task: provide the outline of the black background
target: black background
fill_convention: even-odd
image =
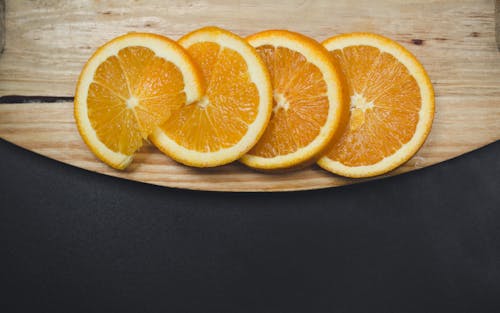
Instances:
[[[316,191],[266,194],[200,192],[163,188],[104,176],[68,166],[24,150],[4,141],[0,141],[1,204],[0,217],[0,312],[260,312],[399,312],[500,312],[500,142],[436,166],[396,177],[350,186]]]

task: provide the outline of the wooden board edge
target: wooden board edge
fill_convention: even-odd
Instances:
[[[225,185],[219,185],[215,184],[210,188],[205,188],[198,186],[194,186],[186,184],[164,184],[157,182],[149,182],[126,177],[123,172],[111,170],[110,172],[101,172],[85,168],[49,157],[38,152],[32,151],[6,139],[0,137],[0,139],[8,142],[27,151],[34,153],[40,156],[84,171],[116,178],[160,187],[164,187],[174,189],[194,191],[213,192],[249,193],[281,193],[307,191],[318,191],[333,188],[362,184],[395,177],[433,167],[445,162],[470,154],[479,149],[497,143],[493,142],[482,145],[473,150],[462,153],[449,159],[440,161],[434,164],[428,166],[417,168],[407,171],[402,171],[400,167],[387,174],[370,178],[356,179],[345,178],[344,182],[340,184],[338,183],[317,185],[313,187],[308,186],[298,187],[284,187],[274,186],[270,188],[239,188],[236,186],[231,188],[221,187]]]
[[[491,142],[460,154],[453,157],[430,165],[409,170],[403,170],[404,164],[392,171],[386,174],[369,178],[360,178],[358,179],[342,177],[334,174],[328,173],[333,177],[343,179],[342,183],[328,183],[316,185],[312,187],[304,185],[300,187],[283,187],[275,186],[268,188],[259,188],[259,189],[231,187],[233,188],[221,187],[227,185],[219,185],[215,184],[213,188],[205,188],[194,186],[180,184],[176,185],[172,184],[164,184],[137,180],[121,176],[121,172],[111,173],[106,173],[90,170],[48,157],[49,159],[90,172],[141,183],[162,187],[177,189],[194,191],[215,192],[248,193],[280,193],[308,191],[317,191],[347,186],[356,185],[372,182],[384,179],[388,179],[402,175],[434,167],[448,161],[470,154],[477,150],[496,143],[497,142]],[[313,163],[312,167],[320,167]],[[36,153],[39,155],[47,157],[38,153]]]
[[[278,185],[262,188],[251,188],[236,184],[229,188],[228,185],[220,184],[211,184],[209,188],[204,188],[202,184],[194,185],[187,183],[165,183],[139,180],[132,177],[127,177],[127,172],[123,172],[109,168],[108,171],[101,172],[96,170],[86,168],[57,159],[29,149],[0,136],[0,139],[10,143],[25,150],[59,163],[93,173],[126,180],[162,187],[177,189],[197,191],[218,192],[262,193],[271,192],[283,192],[306,191],[322,190],[326,189],[365,183],[395,177],[404,174],[421,170],[427,168],[433,167],[447,161],[452,160],[475,151],[489,145],[496,143],[498,140],[479,146],[472,150],[464,152],[448,159],[437,162],[433,164],[421,167],[413,167],[409,170],[404,170],[405,164],[386,174],[370,178],[355,179],[342,177],[337,175],[331,174],[333,178],[341,179],[343,181],[333,181],[329,183],[325,183],[312,186],[303,185],[301,186],[285,187]],[[313,167],[318,167],[314,163]]]
[[[320,184],[313,187],[305,185],[292,187],[281,187],[278,183],[274,186],[257,188],[242,187],[236,184],[229,188],[227,184],[211,184],[209,188],[204,188],[202,184],[182,183],[164,183],[157,181],[147,181],[136,179],[132,177],[127,177],[129,172],[125,171],[121,171],[111,168],[107,168],[105,172],[87,168],[48,156],[38,151],[32,150],[8,139],[0,136],[0,139],[26,151],[50,160],[88,172],[115,178],[161,187],[176,189],[196,191],[217,192],[243,192],[254,193],[277,192],[283,192],[306,191],[319,190],[344,186],[356,184],[368,181],[376,180],[388,177],[399,175],[408,172],[403,172],[396,174],[389,174],[377,177],[365,179],[351,179],[328,173],[333,178],[338,178],[344,180],[340,183]],[[314,163],[311,167],[318,167]],[[95,162],[100,162],[97,158]],[[180,163],[179,166],[185,166]],[[414,169],[418,170],[419,168]]]

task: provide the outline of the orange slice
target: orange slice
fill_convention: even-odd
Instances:
[[[175,42],[163,36],[143,33],[130,33],[114,39],[99,48],[87,62],[80,75],[76,89],[74,112],[79,131],[83,139],[96,156],[112,167],[119,169],[125,169],[133,159],[134,152],[138,150],[150,133],[170,116],[171,111],[200,98],[202,91],[202,79],[201,74],[187,53]]]
[[[326,40],[323,44],[330,52],[331,56],[339,65],[346,78],[350,97],[350,120],[343,133],[324,157],[319,160],[318,164],[325,169],[334,173],[350,177],[368,177],[383,174],[402,164],[412,157],[422,145],[430,131],[434,113],[434,91],[430,80],[423,67],[413,55],[402,46],[391,40],[378,35],[366,33],[355,33],[337,36]]]
[[[256,169],[281,169],[294,167],[312,160],[323,151],[341,125],[347,111],[346,103],[343,99],[342,86],[339,73],[334,66],[326,49],[314,40],[300,34],[282,30],[270,30],[255,34],[247,38],[248,42],[256,48],[269,69],[273,86],[273,113],[267,129],[259,142],[240,160],[245,164]]]
[[[187,165],[199,167],[211,167],[225,164],[237,160],[256,143],[264,131],[270,116],[272,104],[272,94],[269,73],[256,51],[247,42],[231,32],[213,27],[208,27],[197,30],[182,37],[179,42],[190,54],[202,70],[207,88],[201,100],[192,104],[183,105],[173,112],[171,117],[152,134],[151,141],[163,152],[179,162]]]

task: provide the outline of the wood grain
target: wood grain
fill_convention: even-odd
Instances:
[[[36,1],[15,0],[6,2],[6,49],[0,61],[0,96],[15,94],[50,96],[73,96],[75,83],[82,66],[97,47],[114,37],[130,31],[147,31],[160,33],[176,39],[182,35],[201,26],[215,24],[245,36],[257,31],[269,28],[285,28],[301,32],[322,41],[335,34],[353,31],[370,31],[380,33],[399,41],[415,53],[426,67],[438,92],[458,96],[475,94],[499,97],[500,58],[496,49],[495,36],[494,2],[487,0],[436,1],[418,0],[409,2],[404,0],[379,2],[360,0],[326,1],[276,1],[272,3],[264,1],[169,1],[168,6],[162,1],[130,1],[125,5],[123,1],[58,1],[54,0]]]
[[[0,56],[3,52],[3,51],[5,43],[5,2],[4,0],[0,0]]]
[[[496,36],[497,48],[500,52],[500,0],[495,0],[495,30]]]
[[[55,100],[73,96],[77,77],[84,63],[96,48],[115,36],[131,31],[147,31],[160,33],[175,39],[187,32],[205,25],[218,25],[244,36],[267,28],[286,28],[323,40],[335,34],[354,31],[370,31],[389,36],[404,45],[420,59],[428,71],[436,91],[436,116],[432,131],[423,148],[407,163],[390,174],[395,175],[428,166],[459,155],[500,139],[500,58],[495,37],[495,5],[500,1],[466,0],[455,1],[439,0],[392,0],[372,2],[367,0],[317,1],[240,1],[236,2],[217,0],[193,1],[127,1],[13,1],[6,1],[6,45],[0,60],[0,103],[15,99],[12,95],[31,96],[42,101],[48,97]],[[143,148],[130,168],[124,172],[115,171],[97,160],[83,143],[76,130],[72,114],[72,102],[60,101],[51,103],[20,103],[0,104],[0,137],[48,157],[96,172],[166,186],[210,190],[251,191],[312,189],[343,185],[362,181],[342,178],[328,173],[316,167],[284,174],[259,173],[237,164],[206,170],[193,169],[178,164],[149,146]]]

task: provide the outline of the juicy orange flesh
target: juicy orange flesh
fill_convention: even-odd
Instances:
[[[412,138],[418,122],[421,103],[420,88],[412,75],[408,72],[407,68],[391,55],[373,47],[360,45],[347,47],[341,50],[336,50],[329,52],[338,64],[346,78],[349,94],[351,98],[351,115],[349,123],[339,140],[335,142],[328,154],[329,158],[340,162],[347,166],[353,166],[372,165],[393,154]]]
[[[329,104],[327,94],[327,86],[320,70],[314,65],[308,62],[302,54],[284,47],[275,47],[268,45],[257,47],[257,50],[266,64],[270,74],[274,92],[273,113],[267,128],[259,142],[250,150],[249,154],[267,158],[290,154],[309,144],[316,138],[327,119]]]
[[[238,143],[246,133],[249,125],[254,121],[258,113],[259,95],[256,85],[251,81],[247,64],[243,57],[233,50],[210,42],[202,42],[191,45],[187,50],[201,69],[207,84],[207,89],[203,99],[192,104],[185,105],[173,112],[171,116],[161,127],[168,137],[187,149],[202,152],[212,152],[231,147]]]
[[[109,149],[127,155],[131,155],[142,146],[142,139],[146,139],[156,126],[164,122],[170,115],[171,110],[176,109],[184,104],[186,99],[182,74],[178,68],[172,63],[155,55],[153,51],[148,48],[135,46],[125,48],[119,51],[117,55],[111,56],[99,65],[90,84],[87,99],[88,117],[100,141],[104,143]]]

